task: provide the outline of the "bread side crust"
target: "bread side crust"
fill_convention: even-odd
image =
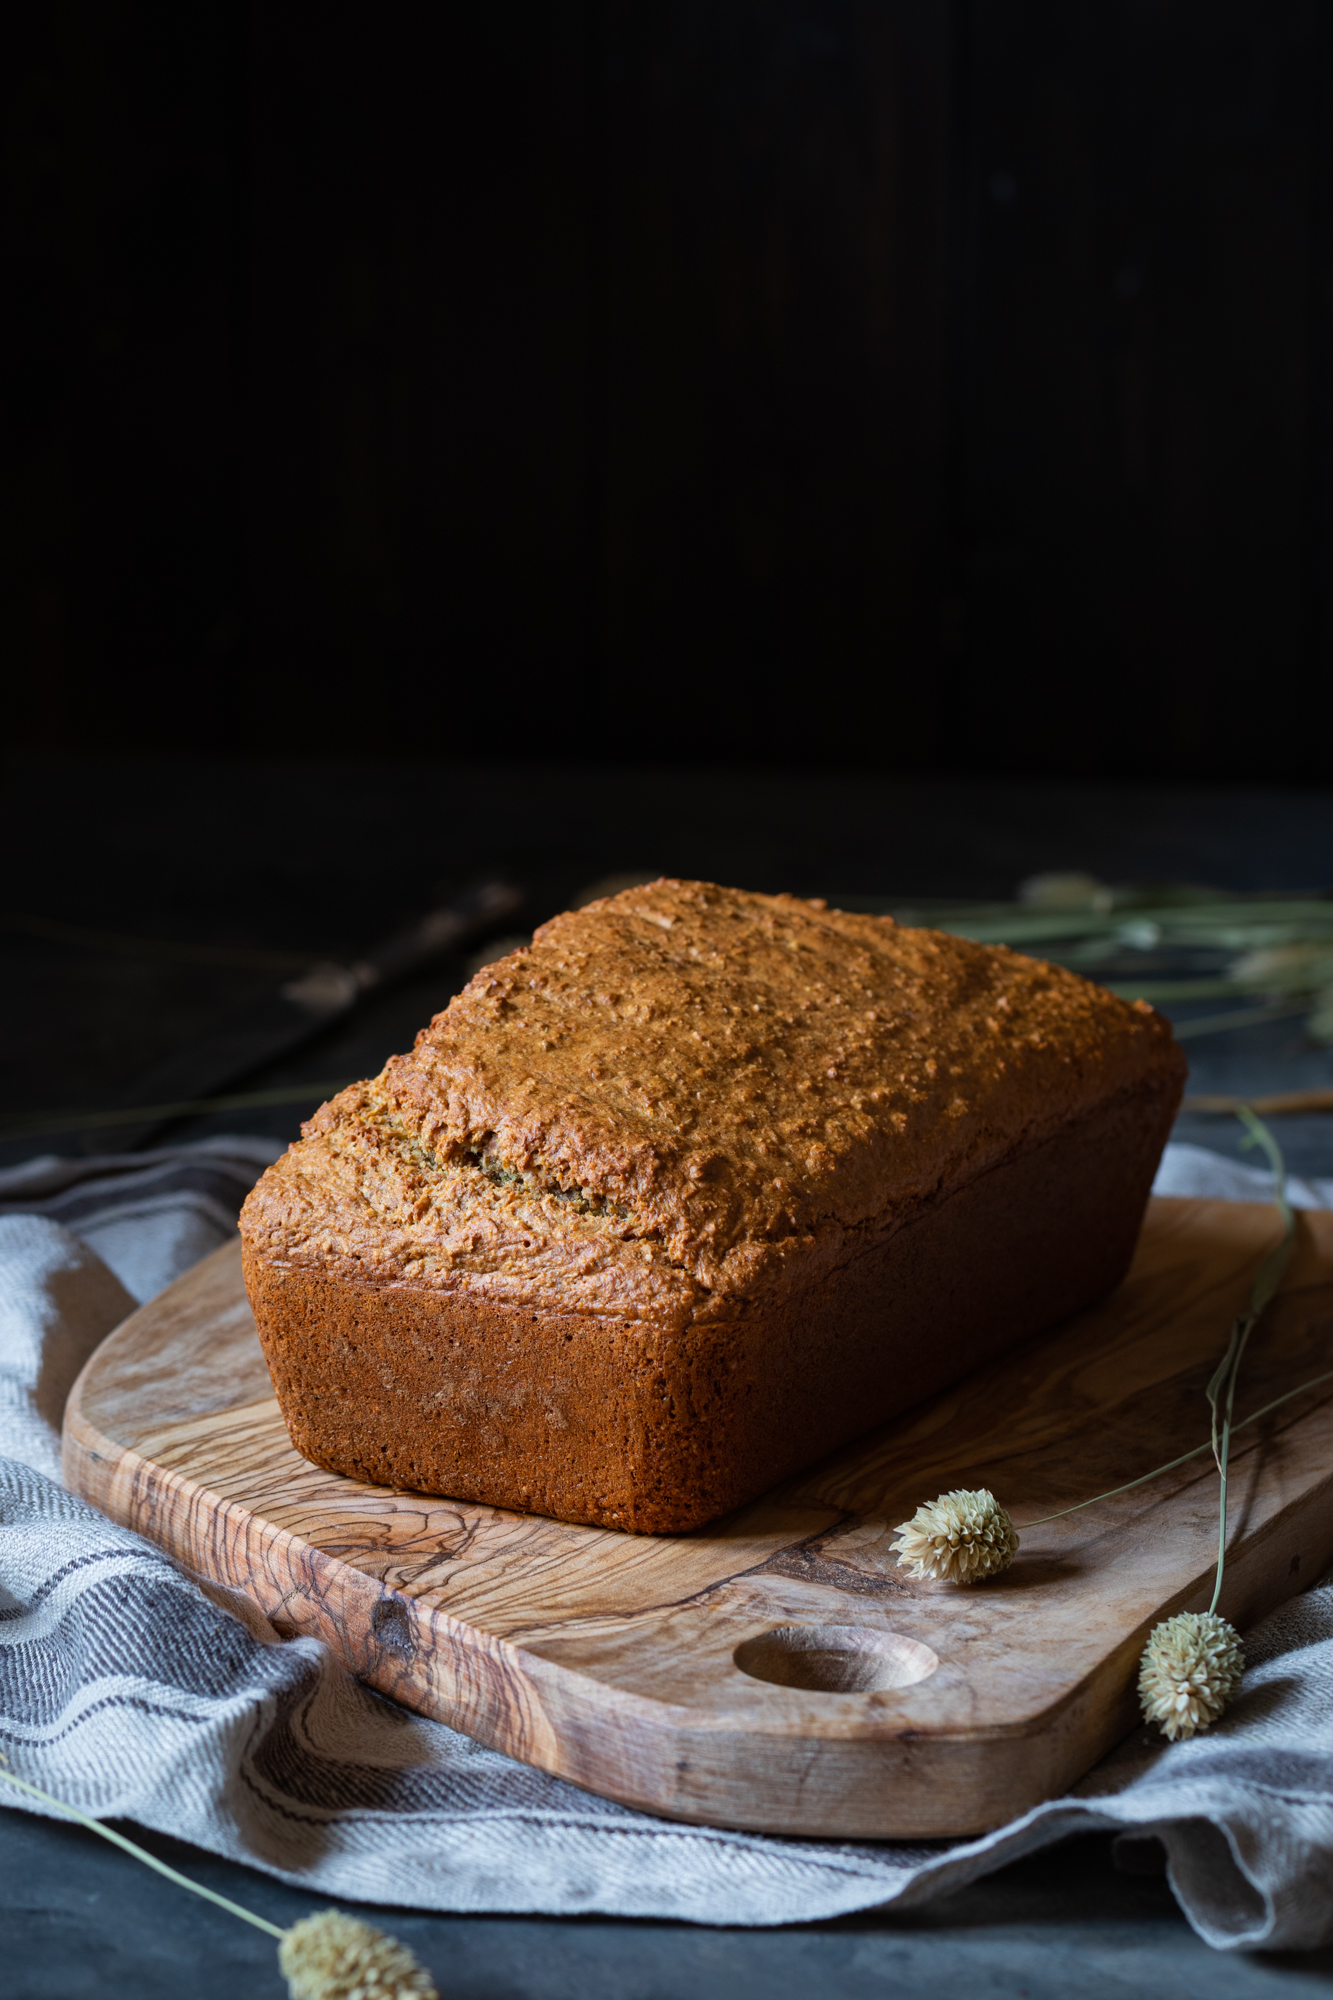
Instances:
[[[247,1242],[245,1280],[277,1395],[295,1447],[314,1462],[357,1479],[642,1533],[681,1533],[719,1516],[1113,1289],[1128,1268],[1158,1159],[1180,1098],[1178,1076],[1125,1092],[977,1178],[820,1280],[727,1318],[669,1324],[530,1309],[398,1284],[368,1285],[278,1261]]]

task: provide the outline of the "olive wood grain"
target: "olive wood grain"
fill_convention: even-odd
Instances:
[[[1207,1606],[1216,1538],[1217,1475],[1206,1457],[1133,1491],[1028,1533],[1009,1573],[972,1590],[913,1583],[897,1568],[890,1537],[919,1502],[951,1487],[989,1485],[1020,1524],[1136,1476],[1207,1438],[1204,1387],[1278,1223],[1271,1208],[1199,1201],[1153,1201],[1129,1278],[1107,1302],[1025,1345],[718,1524],[682,1537],[642,1537],[362,1484],[316,1468],[293,1451],[273,1396],[240,1280],[239,1245],[221,1250],[120,1326],[90,1360],[69,1401],[65,1428],[66,1483],[192,1569],[255,1600],[281,1632],[321,1635],[354,1672],[387,1695],[598,1793],[681,1819],[800,1834],[917,1837],[978,1832],[1065,1788],[1133,1725],[1136,1663],[1147,1631],[1162,1615]],[[1221,1607],[1241,1628],[1314,1578],[1333,1557],[1333,1385],[1323,1385],[1241,1434],[1235,1447],[1226,1588]],[[1333,1364],[1333,1215],[1303,1214],[1291,1269],[1246,1354],[1239,1416]]]

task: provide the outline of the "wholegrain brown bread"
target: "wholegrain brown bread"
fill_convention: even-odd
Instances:
[[[279,1399],[296,1447],[317,1463],[364,1479],[645,1532],[682,1531],[710,1519],[1113,1287],[1125,1272],[1184,1079],[1184,1062],[1164,1019],[1068,972],[1005,950],[788,898],[664,880],[553,919],[526,948],[484,969],[382,1074],[327,1103],[250,1195],[242,1215],[247,1285]]]

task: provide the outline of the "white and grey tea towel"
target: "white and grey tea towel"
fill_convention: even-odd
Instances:
[[[1236,1705],[1211,1733],[1173,1748],[1136,1733],[1073,1792],[980,1840],[912,1844],[781,1839],[681,1825],[606,1803],[402,1711],[364,1689],[314,1639],[283,1640],[247,1606],[216,1601],[153,1548],[63,1491],[52,1476],[62,1401],[81,1361],[135,1301],[229,1232],[242,1192],[273,1150],[254,1140],[221,1141],[91,1164],[43,1160],[0,1181],[0,1433],[0,1707],[0,1742],[14,1770],[94,1815],[126,1817],[325,1895],[452,1911],[636,1915],[735,1925],[787,1924],[880,1905],[909,1909],[1070,1833],[1104,1828],[1158,1836],[1167,1849],[1171,1884],[1196,1930],[1215,1946],[1309,1947],[1333,1939],[1333,1582],[1306,1592],[1246,1636],[1248,1671]],[[1169,1148],[1160,1189],[1256,1199],[1264,1178],[1194,1147]],[[1305,1205],[1333,1206],[1333,1182],[1295,1187]]]

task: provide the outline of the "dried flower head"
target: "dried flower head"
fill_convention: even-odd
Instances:
[[[1243,986],[1251,987],[1279,999],[1285,996],[1308,996],[1311,1011],[1307,1017],[1307,1031],[1312,1039],[1326,1043],[1333,1040],[1333,949],[1326,935],[1307,941],[1250,950],[1234,961],[1229,969],[1230,977]]]
[[[1229,974],[1238,983],[1274,993],[1315,991],[1333,982],[1333,948],[1326,937],[1317,942],[1296,943],[1248,951],[1233,962]]]
[[[1243,1649],[1236,1631],[1220,1614],[1212,1613],[1181,1613],[1154,1627],[1142,1656],[1138,1687],[1145,1720],[1157,1723],[1170,1741],[1188,1739],[1217,1720],[1238,1688],[1244,1667]]]
[[[898,1563],[918,1579],[946,1579],[957,1584],[969,1584],[1007,1569],[1019,1547],[1019,1537],[1007,1512],[987,1489],[951,1491],[919,1507],[912,1519],[899,1527],[893,1547],[898,1551]]]
[[[293,2000],[439,2000],[434,1982],[407,1948],[365,1923],[332,1909],[297,1922],[283,1935],[278,1958]]]

